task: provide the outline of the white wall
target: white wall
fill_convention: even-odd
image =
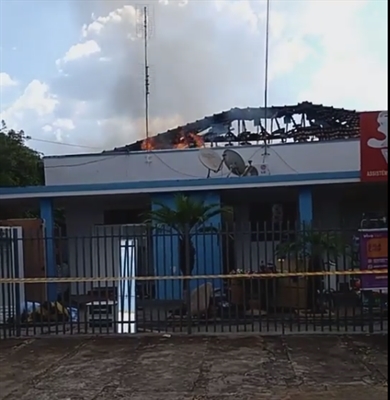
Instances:
[[[275,254],[276,248],[279,242],[278,240],[256,243],[258,242],[252,242],[250,221],[249,214],[249,208],[245,205],[236,205],[234,208],[235,222],[237,227],[237,231],[234,235],[235,257],[235,261],[236,269],[258,271],[261,264],[267,265],[268,264],[276,264]]]
[[[50,157],[44,158],[46,185],[58,185],[125,182],[172,180],[183,180],[205,178],[207,174],[206,168],[199,162],[197,149],[129,153],[66,156],[62,157]],[[346,140],[323,142],[278,144],[269,147],[269,155],[265,159],[272,175],[325,172],[356,171],[360,169],[359,140]],[[254,166],[259,167],[263,162],[263,148],[259,146],[234,147],[246,161],[251,159]],[[226,166],[219,174],[211,174],[211,178],[227,176]],[[221,155],[225,148],[214,149]]]
[[[65,209],[68,246],[68,262],[70,269],[70,273],[72,277],[83,276],[89,277],[98,276],[115,276],[118,269],[120,260],[119,255],[120,248],[119,237],[120,232],[118,226],[107,227],[103,232],[102,230],[97,234],[97,227],[104,225],[104,211],[110,209],[123,209],[138,208],[140,201],[146,206],[145,198],[136,198],[129,196],[102,196],[102,198],[95,198],[93,202],[87,201],[84,199],[74,199],[70,202],[61,204]],[[92,283],[73,283],[71,288],[72,294],[82,294],[87,293],[91,286],[97,287],[97,283]],[[101,287],[114,286],[110,282],[106,283],[101,283]],[[103,236],[107,236],[106,240]]]

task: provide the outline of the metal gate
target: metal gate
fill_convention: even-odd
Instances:
[[[22,227],[0,227],[0,278],[9,278],[13,279],[24,278],[23,252],[22,231]],[[6,324],[12,319],[19,319],[25,302],[25,295],[24,284],[10,283],[1,283],[0,298],[0,324]]]

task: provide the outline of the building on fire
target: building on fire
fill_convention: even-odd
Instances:
[[[363,213],[387,214],[387,112],[359,112],[308,103],[302,103],[294,106],[263,108],[232,109],[177,128],[148,139],[97,154],[84,154],[44,157],[45,187],[0,188],[0,208],[17,209],[39,208],[47,241],[43,251],[44,269],[38,273],[56,277],[55,243],[49,239],[55,234],[54,209],[63,209],[65,214],[67,259],[72,277],[83,272],[95,276],[101,276],[102,268],[109,269],[108,275],[117,275],[120,255],[117,236],[128,226],[132,226],[131,232],[143,231],[142,216],[157,201],[172,205],[175,193],[184,192],[208,202],[232,206],[234,213],[232,220],[236,226],[247,227],[247,232],[239,228],[228,249],[234,261],[234,268],[245,270],[254,265],[276,262],[269,239],[262,239],[251,233],[256,225],[270,222],[276,205],[282,222],[305,223],[324,229],[357,229]],[[179,275],[177,249],[161,240],[150,243],[150,251],[159,254],[138,265],[140,275]],[[224,252],[216,249],[221,243],[211,235],[196,243],[198,258],[203,255],[192,274],[219,274],[227,271]],[[226,150],[233,150],[233,164],[242,162],[235,159],[237,153],[250,173],[240,173],[240,166],[223,164],[210,172],[206,166],[218,159],[223,160]],[[165,289],[158,285],[154,295],[160,298],[180,297],[180,288],[165,282]],[[81,294],[88,290],[85,284],[72,283],[71,292]],[[211,159],[206,162],[200,155],[205,147]],[[55,297],[55,287],[49,284],[49,298]],[[217,224],[224,222],[219,215],[213,222]]]

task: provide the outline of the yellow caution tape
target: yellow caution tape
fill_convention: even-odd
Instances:
[[[0,278],[0,283],[8,284],[13,283],[67,283],[90,282],[104,282],[127,281],[142,281],[165,280],[185,280],[208,279],[226,279],[249,278],[271,278],[294,277],[332,276],[361,275],[387,275],[389,269],[379,269],[375,270],[369,270],[331,271],[309,272],[297,272],[275,273],[261,273],[239,274],[200,275],[172,276],[148,276],[126,277],[81,277],[59,278],[54,277],[38,278]]]

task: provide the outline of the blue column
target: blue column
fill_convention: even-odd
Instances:
[[[196,254],[195,265],[193,271],[193,275],[218,275],[223,273],[222,242],[219,233],[203,233],[201,232],[192,239],[196,250]],[[219,192],[200,192],[192,194],[194,198],[204,201],[205,204],[212,204],[221,205],[220,196]],[[214,288],[223,288],[222,279],[210,279],[208,280],[191,281],[190,289],[192,289],[206,282],[210,282]],[[207,221],[207,225],[213,226],[217,229],[221,229],[222,223],[222,219],[220,213]]]
[[[195,248],[195,264],[192,273],[194,275],[216,275],[221,274],[223,270],[221,245],[218,234],[200,232],[192,237],[192,242]],[[160,233],[154,233],[154,263],[156,275],[162,276],[169,275],[180,276],[178,240],[169,234]],[[172,281],[157,281],[157,297],[160,299],[182,299],[182,283],[179,279]],[[188,195],[196,199],[202,200],[207,204],[220,204],[220,198],[219,193],[207,192],[195,192]],[[156,207],[153,202],[157,201],[173,208],[174,206],[174,193],[170,194],[157,194],[152,196],[152,208]],[[217,228],[221,227],[221,215],[217,215],[207,222]],[[221,280],[209,279],[215,289],[222,286]],[[191,290],[206,281],[199,282],[192,280],[190,286]]]
[[[53,206],[51,198],[42,198],[40,201],[40,216],[44,223],[45,256],[46,264],[46,276],[55,278],[57,275],[56,260],[55,255],[54,232],[54,225]],[[47,298],[49,302],[56,301],[57,296],[56,283],[48,283],[47,286]]]
[[[166,230],[156,231],[153,232],[153,253],[155,276],[180,276],[178,238],[175,232],[167,228]],[[156,280],[156,297],[161,300],[181,299],[181,282],[179,279],[171,280]],[[156,210],[160,207],[153,202],[158,202],[167,206],[170,208],[174,208],[174,198],[173,194],[151,194],[152,210]]]
[[[312,224],[313,216],[313,209],[312,192],[312,188],[308,186],[304,186],[299,188],[299,220],[301,226],[309,226]]]

